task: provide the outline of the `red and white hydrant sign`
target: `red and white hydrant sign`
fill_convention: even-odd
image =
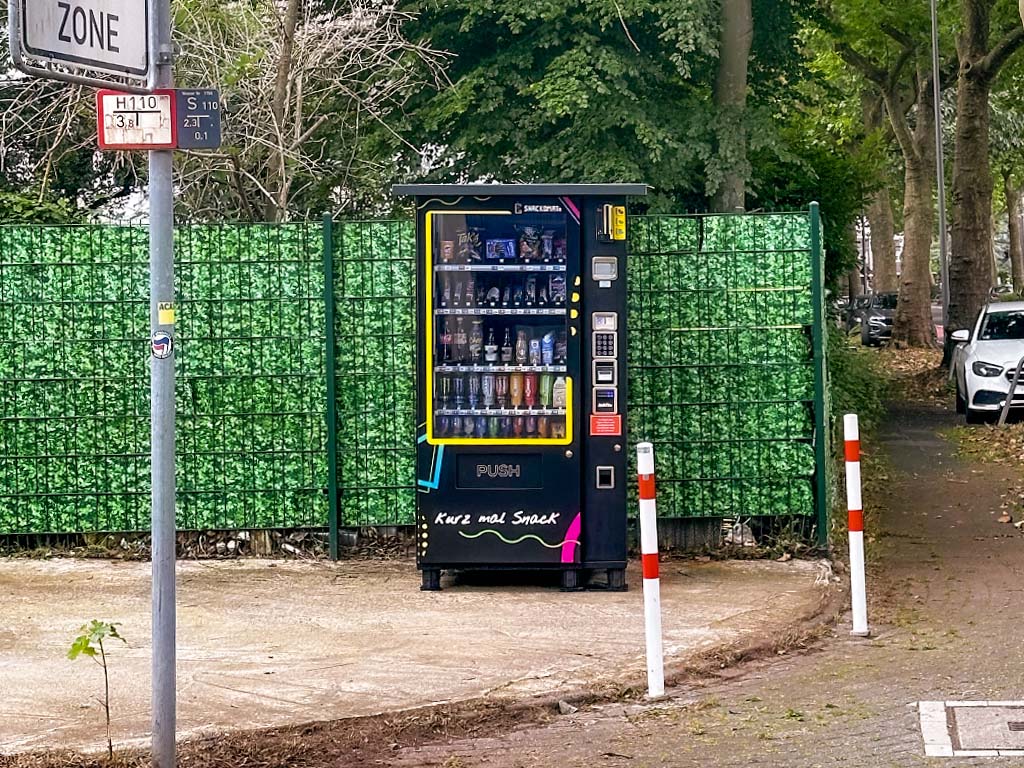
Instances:
[[[168,89],[145,94],[127,93],[109,90],[97,91],[97,103],[99,146],[101,150],[140,150],[171,149],[176,148],[175,91]]]

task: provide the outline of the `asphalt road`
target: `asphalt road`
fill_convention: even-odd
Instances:
[[[967,465],[952,456],[954,449],[938,432],[953,424],[953,415],[940,409],[910,408],[894,412],[883,441],[893,466],[885,491],[864,498],[875,525],[869,532],[869,612],[874,636],[866,640],[850,638],[848,622],[810,651],[741,667],[701,686],[672,690],[667,701],[648,705],[607,705],[560,717],[543,726],[524,726],[494,738],[464,739],[399,750],[387,763],[397,766],[525,768],[529,766],[651,766],[757,766],[877,768],[930,765],[1022,765],[1024,758],[925,758],[916,702],[924,700],[1010,700],[1024,698],[1020,619],[1024,605],[1024,536],[996,519],[1008,477],[1006,469]]]

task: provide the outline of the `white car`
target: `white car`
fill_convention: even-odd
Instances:
[[[990,303],[982,308],[972,330],[956,330],[950,339],[957,344],[953,354],[953,364],[956,383],[956,404],[958,413],[964,413],[968,423],[977,423],[999,414],[1010,392],[1016,368],[1024,354],[1024,301]],[[1011,401],[1011,407],[1024,406],[1024,369]]]

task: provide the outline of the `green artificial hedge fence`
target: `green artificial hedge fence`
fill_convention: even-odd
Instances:
[[[176,230],[178,402],[178,526],[185,529],[325,526],[332,512],[330,490],[336,487],[340,525],[402,525],[414,521],[414,229],[411,221],[325,221],[321,224],[189,226]],[[816,291],[810,215],[632,217],[630,224],[629,309],[630,442],[650,438],[657,447],[660,515],[676,517],[812,515],[817,504],[815,436],[823,405],[815,390],[815,372],[823,367],[814,334]],[[147,529],[149,524],[148,265],[146,229],[138,226],[0,227],[0,534]]]

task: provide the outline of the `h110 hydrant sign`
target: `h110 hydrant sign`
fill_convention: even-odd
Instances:
[[[144,0],[15,0],[11,4],[16,16],[14,49],[19,41],[21,49],[32,57],[111,74],[143,77],[149,72],[148,27],[148,3]]]
[[[109,90],[99,90],[97,95],[99,146],[101,150],[139,150],[172,149],[176,147],[175,91],[170,88],[146,94],[127,93]]]

